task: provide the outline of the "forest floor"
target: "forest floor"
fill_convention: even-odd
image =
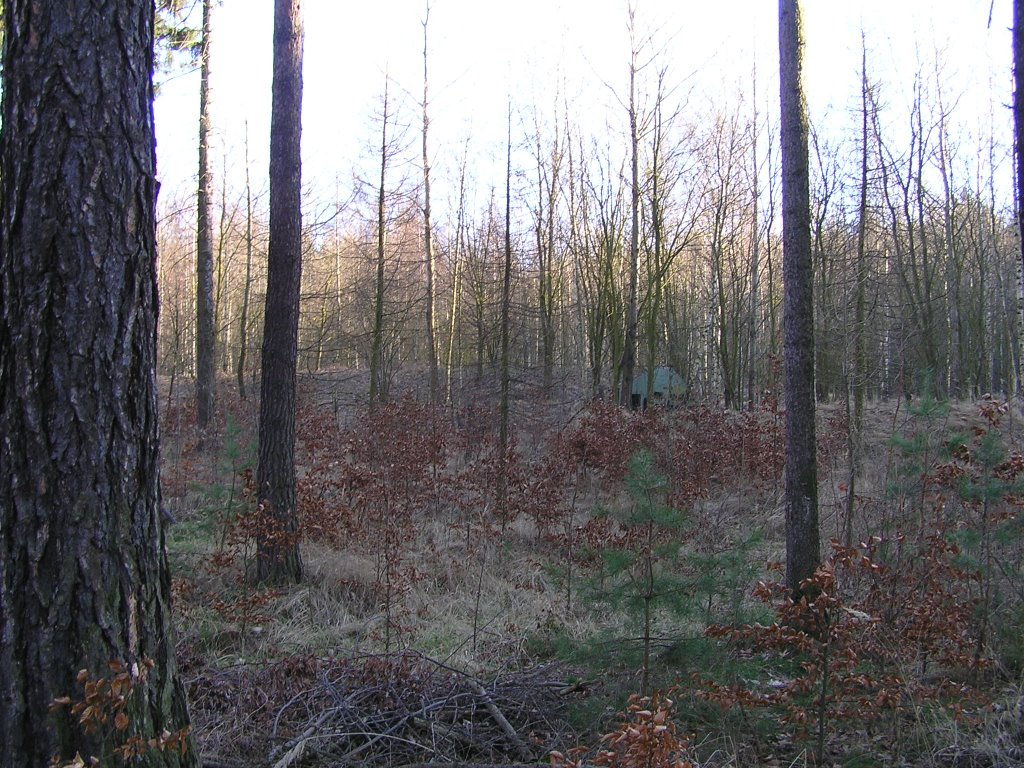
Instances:
[[[266,587],[250,582],[259,518],[251,493],[258,408],[222,383],[218,423],[199,451],[190,392],[166,392],[162,412],[162,493],[173,522],[168,534],[180,671],[188,689],[195,740],[207,766],[487,765],[742,766],[1024,766],[1024,530],[1024,416],[1017,407],[994,402],[873,402],[866,409],[852,488],[845,404],[819,407],[820,527],[825,564],[798,606],[783,600],[776,586],[785,546],[780,413],[771,402],[744,414],[698,405],[631,415],[605,405],[587,405],[571,391],[548,397],[524,384],[513,410],[515,450],[504,467],[497,459],[493,387],[468,383],[455,394],[459,406],[433,410],[399,389],[388,406],[370,414],[362,404],[366,375],[336,372],[300,377],[297,463],[304,580],[298,586]]]

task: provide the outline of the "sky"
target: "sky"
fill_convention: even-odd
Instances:
[[[428,26],[432,163],[438,179],[453,178],[468,137],[475,174],[500,185],[508,100],[515,102],[514,132],[526,135],[533,104],[550,113],[558,92],[566,96],[575,119],[596,133],[625,136],[625,113],[618,101],[627,92],[629,49],[625,0],[432,0]],[[915,72],[933,73],[938,52],[959,118],[969,130],[984,131],[991,114],[998,134],[1009,142],[1012,0],[804,0],[806,90],[812,123],[840,133],[851,124],[859,86],[861,30],[868,44],[870,69],[884,85],[885,102],[897,120],[906,109]],[[341,0],[304,0],[305,38],[303,129],[303,180],[317,198],[346,194],[355,169],[370,162],[378,130],[374,122],[387,73],[409,128],[409,142],[419,141],[417,108],[422,89],[424,0],[383,0],[366,4]],[[771,116],[777,109],[777,4],[769,0],[636,0],[639,33],[650,37],[657,59],[697,111],[742,99],[750,104],[756,75],[758,112]],[[273,0],[224,0],[214,11],[212,69],[213,174],[237,191],[243,182],[246,133],[254,187],[264,189],[268,161]],[[155,105],[159,172],[164,200],[186,199],[195,187],[199,76],[193,71],[163,78]]]

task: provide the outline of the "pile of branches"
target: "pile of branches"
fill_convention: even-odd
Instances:
[[[278,695],[266,689],[250,717],[242,718],[268,738],[266,755],[272,768],[296,768],[300,766],[413,766],[419,764],[523,764],[544,760],[551,750],[564,748],[565,727],[562,716],[571,687],[558,678],[558,669],[550,665],[502,674],[485,681],[421,654],[410,652],[307,661],[284,677],[291,684],[270,686]],[[210,691],[211,679],[194,692]],[[286,701],[279,695],[290,689]]]

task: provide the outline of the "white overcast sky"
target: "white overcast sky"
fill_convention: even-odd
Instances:
[[[430,67],[433,164],[442,178],[451,173],[468,134],[481,169],[501,153],[509,95],[521,114],[536,102],[549,112],[555,88],[564,81],[576,119],[597,127],[609,122],[612,131],[623,131],[624,114],[614,107],[614,90],[626,93],[629,43],[626,28],[626,0],[430,0]],[[1011,78],[1011,0],[803,0],[806,38],[805,76],[812,121],[820,125],[842,125],[850,116],[859,84],[860,35],[863,28],[870,52],[869,68],[882,83],[887,104],[898,115],[903,108],[915,71],[934,72],[935,50],[941,51],[949,77],[949,100],[960,98],[959,117],[967,126],[979,126],[994,110],[997,134],[1009,141]],[[394,92],[405,88],[408,120],[416,120],[413,104],[421,89],[424,0],[304,0],[305,42],[303,130],[304,182],[320,192],[348,185],[353,168],[377,133],[372,120],[388,71]],[[777,4],[771,0],[636,0],[640,30],[650,32],[673,81],[685,82],[695,109],[738,100],[741,90],[748,95],[756,58],[760,112],[769,111],[777,100]],[[273,0],[226,0],[215,10],[212,73],[215,174],[220,179],[226,154],[229,188],[241,185],[245,123],[249,126],[251,166],[256,187],[265,184],[269,130]],[[164,198],[185,195],[195,184],[198,78],[194,72],[163,82],[156,104],[158,163]]]

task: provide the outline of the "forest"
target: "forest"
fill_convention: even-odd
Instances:
[[[487,148],[445,123],[441,0],[401,6],[416,19],[415,80],[381,73],[358,159],[329,185],[305,152],[310,0],[274,0],[269,131],[229,147],[212,64],[233,0],[4,0],[0,199],[0,763],[21,766],[488,768],[725,768],[749,766],[1024,766],[1024,371],[1022,365],[1024,130],[1024,1],[1013,0],[1013,27],[987,93],[964,92],[953,52],[918,49],[905,83],[880,52],[886,40],[861,28],[855,68],[843,73],[854,99],[826,116],[806,94],[807,2],[779,0],[771,31],[773,61],[753,62],[734,94],[710,94],[678,69],[677,45],[639,0],[616,6],[624,49],[615,80],[597,84],[613,106],[606,121],[567,76],[550,92],[510,90]],[[159,122],[182,77],[195,86],[193,177],[162,187]],[[998,24],[997,3],[974,3],[967,12],[979,28]]]
[[[558,87],[547,103],[509,103],[511,167],[505,169],[505,112],[491,178],[474,172],[473,136],[460,135],[444,149],[425,142],[430,26],[424,27],[421,82],[380,83],[379,100],[363,130],[367,151],[342,186],[305,191],[299,369],[312,373],[339,367],[372,372],[375,391],[386,392],[400,371],[439,369],[442,389],[451,390],[497,370],[506,228],[512,240],[510,363],[518,381],[584,399],[617,392],[630,303],[630,263],[637,261],[637,362],[644,367],[669,365],[686,378],[689,400],[740,408],[767,390],[779,392],[782,343],[781,163],[776,95],[748,93],[713,101],[689,92],[685,78],[638,18],[632,31],[624,18],[622,35],[633,41],[621,68],[612,127],[586,120],[588,105],[571,102],[572,82]],[[872,68],[872,41],[865,38],[856,71],[843,73],[855,86],[855,100],[819,128],[810,114],[811,232],[814,267],[815,377],[819,400],[841,399],[852,386],[877,399],[926,390],[954,398],[1017,392],[1019,376],[1017,241],[1005,107],[984,101],[980,117],[949,78],[956,65],[940,50],[920,52],[909,83],[886,81],[887,60]],[[259,370],[268,222],[264,169],[254,169],[248,192],[234,156],[230,176],[211,168],[215,322],[221,371],[237,375],[244,340],[247,373]],[[160,228],[162,310],[159,372],[180,377],[192,370],[195,345],[195,194],[186,190],[162,200]],[[425,243],[423,149],[445,157],[445,178],[431,163],[430,244]],[[636,256],[631,238],[633,207],[638,214]],[[636,150],[635,205],[631,167]]]

